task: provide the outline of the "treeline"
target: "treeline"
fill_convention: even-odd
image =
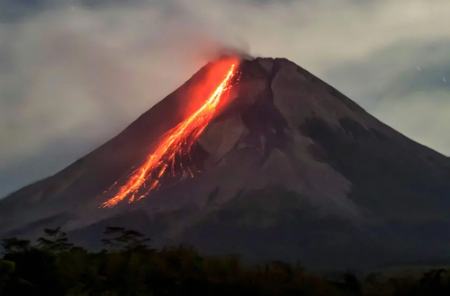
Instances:
[[[235,256],[212,257],[199,255],[193,248],[185,246],[170,247],[159,250],[151,249],[149,240],[138,232],[117,227],[108,227],[103,238],[104,250],[97,252],[90,252],[69,242],[67,235],[59,228],[45,230],[43,235],[34,244],[27,240],[12,238],[2,239],[3,256],[0,260],[0,295],[170,295],[333,295],[450,295],[450,271],[445,269],[433,270],[418,276],[408,276],[389,278],[374,273],[361,280],[349,273],[345,273],[332,279],[306,272],[301,266],[277,262],[251,266],[245,265]]]

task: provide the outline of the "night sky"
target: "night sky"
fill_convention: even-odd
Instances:
[[[73,0],[0,0],[0,197],[36,180],[55,173],[113,136],[192,75],[200,66],[227,49],[235,49],[256,56],[286,57],[333,85],[383,121],[414,139],[450,156],[450,1],[446,0],[280,0],[276,1],[238,0],[161,0],[157,1],[131,0]]]

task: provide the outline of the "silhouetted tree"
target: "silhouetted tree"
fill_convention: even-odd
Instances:
[[[353,274],[349,272],[348,272],[344,274],[344,283],[347,291],[352,295],[362,295],[362,289],[361,284],[357,277]]]
[[[427,292],[431,294],[428,295],[449,295],[450,291],[449,282],[448,275],[449,277],[449,271],[441,268],[439,269],[434,269],[429,271],[425,273],[419,283],[419,289],[416,290]]]
[[[29,240],[14,238],[6,238],[4,239],[3,239],[1,244],[3,249],[6,254],[22,252],[28,251],[31,247],[31,244]]]
[[[105,229],[104,234],[106,237],[102,239],[103,244],[110,249],[122,250],[127,251],[144,250],[148,248],[148,244],[150,239],[145,237],[144,235],[137,231],[133,230],[128,230],[122,227],[109,226]]]
[[[381,273],[368,275],[363,282],[351,273],[338,274],[334,280],[319,274],[308,273],[299,264],[295,265],[276,261],[265,264],[256,265],[242,264],[238,256],[201,256],[194,248],[182,245],[155,250],[146,249],[148,240],[138,232],[120,227],[109,227],[104,231],[107,237],[103,241],[109,248],[114,248],[115,252],[92,252],[79,247],[74,247],[68,242],[66,234],[59,228],[45,230],[45,235],[34,245],[28,241],[15,238],[3,239],[2,245],[5,252],[0,261],[0,295],[131,295],[212,295],[216,296],[243,295],[325,295],[329,296],[358,295],[376,296],[429,295],[450,295],[450,273],[448,269],[437,269],[413,276],[406,274],[398,274],[388,277]]]
[[[70,250],[74,245],[68,241],[67,234],[61,230],[61,226],[53,229],[48,228],[44,229],[44,236],[39,238],[38,239],[38,247],[44,250],[55,252],[61,252]]]

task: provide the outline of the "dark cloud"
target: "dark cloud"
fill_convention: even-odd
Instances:
[[[0,23],[5,22],[19,21],[25,18],[30,17],[52,7],[56,6],[56,1],[52,0],[19,0],[21,1],[13,0],[0,0]]]
[[[437,78],[448,73],[448,46],[443,40],[450,40],[449,26],[450,2],[442,0],[411,0],[407,2],[392,0],[367,1],[345,0],[288,0],[284,1],[204,0],[98,0],[32,0],[24,1],[0,0],[0,143],[0,196],[27,183],[55,172],[109,138],[179,85],[204,63],[225,48],[235,48],[253,55],[288,57],[337,87],[380,117],[414,138],[447,153],[445,137],[435,129],[422,127],[446,123],[445,118],[450,118],[445,105],[445,86],[441,87]],[[417,116],[408,116],[413,111]]]

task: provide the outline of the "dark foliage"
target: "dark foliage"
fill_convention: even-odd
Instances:
[[[150,239],[146,238],[140,233],[136,231],[132,230],[128,230],[121,227],[107,227],[104,233],[105,237],[101,240],[107,248],[112,249],[127,251],[140,250],[145,250]]]
[[[62,232],[60,227],[53,229],[44,229],[44,235],[38,239],[38,247],[44,250],[55,252],[63,252],[68,250],[74,246],[68,241],[67,234],[64,232]]]
[[[306,272],[301,266],[277,262],[253,266],[244,265],[237,256],[210,257],[200,256],[192,247],[182,246],[166,248],[159,251],[148,248],[148,239],[138,232],[117,227],[107,227],[104,242],[107,249],[96,253],[89,252],[68,242],[66,234],[59,229],[46,229],[43,237],[38,239],[35,245],[25,240],[13,238],[3,240],[4,255],[0,262],[0,295],[186,295],[419,295],[448,295],[450,291],[450,271],[445,269],[433,270],[417,276],[386,278],[376,274],[372,274],[362,281],[349,272],[332,279]]]

